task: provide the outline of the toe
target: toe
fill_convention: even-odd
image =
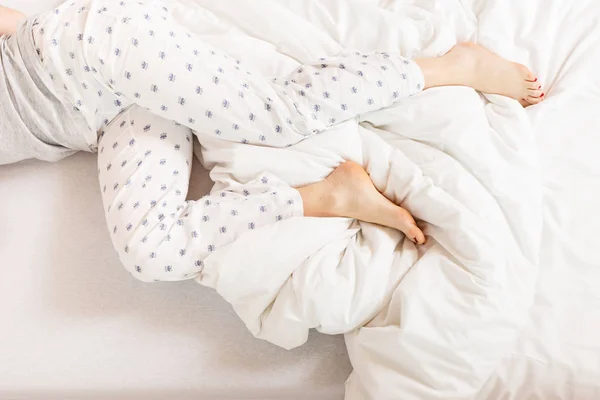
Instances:
[[[530,97],[525,100],[531,105],[535,105],[541,103],[544,99],[544,97],[540,97],[534,98],[535,97]]]
[[[522,99],[519,101],[520,103],[524,108],[541,103],[544,99],[544,97],[529,97]]]
[[[411,232],[413,235],[413,242],[415,242],[422,245],[426,243],[426,238],[423,232],[416,226],[411,230]]]
[[[525,80],[529,82],[538,82],[538,78],[533,72],[528,69],[525,75]]]
[[[528,90],[528,92],[527,94],[529,98],[533,98],[536,99],[544,97],[545,95],[544,91],[540,89],[535,89],[537,90]]]
[[[527,107],[538,104],[544,100],[545,100],[545,94],[543,89],[529,89],[523,97],[518,101],[523,107]]]
[[[419,227],[417,226],[415,221],[411,214],[406,210],[400,207],[398,217],[398,228],[412,241],[419,244],[424,244],[426,240],[425,236]]]
[[[421,230],[418,226],[414,225],[408,229],[408,232],[406,232],[406,235],[409,239],[415,243],[420,244],[425,244],[426,240],[424,233]]]

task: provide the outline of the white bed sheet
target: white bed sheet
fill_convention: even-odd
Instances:
[[[540,76],[547,89],[547,101],[529,112],[536,138],[541,169],[544,201],[543,213],[544,227],[540,252],[540,266],[535,300],[529,314],[529,320],[513,350],[483,389],[478,399],[596,400],[600,398],[600,268],[600,211],[597,205],[600,198],[600,112],[600,76],[596,73],[600,62],[600,4],[596,1],[532,1],[525,4],[517,0],[496,1],[474,0],[474,5],[479,21],[479,39],[483,42],[501,32],[509,45],[513,43],[524,49],[523,53]],[[552,58],[554,52],[568,55],[563,63]],[[508,26],[500,21],[510,21]]]
[[[144,285],[132,280],[119,266],[105,230],[95,174],[95,156],[80,154],[55,165],[32,162],[0,168],[0,385],[0,398],[123,398],[342,398],[344,380],[350,371],[342,339],[315,334],[306,345],[290,353],[253,339],[231,310],[217,295],[192,283]],[[593,400],[600,398],[600,295],[600,260],[597,200],[600,196],[600,112],[600,78],[582,63],[567,64],[552,87],[545,105],[529,112],[538,138],[544,188],[544,230],[537,295],[521,339],[480,394],[481,399],[556,399]],[[568,14],[561,26],[552,27],[554,33],[579,28],[578,9],[572,2],[551,1],[546,13],[562,11]],[[3,3],[30,12],[40,11],[56,1],[10,1]],[[531,40],[541,40],[543,33],[529,26],[512,38],[534,49]],[[210,188],[206,176],[196,168],[193,195],[204,193]],[[565,84],[581,85],[580,97],[573,99],[558,96]],[[481,29],[497,29],[490,9],[479,15]],[[599,17],[586,15],[588,30]],[[486,10],[483,2],[474,1],[473,8]],[[541,61],[533,51],[531,58]],[[540,21],[549,15],[540,13]],[[581,57],[597,57],[589,53]]]

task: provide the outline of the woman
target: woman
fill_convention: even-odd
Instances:
[[[204,258],[217,248],[228,244],[245,231],[293,217],[350,217],[399,229],[416,243],[425,243],[425,237],[409,213],[377,192],[364,168],[350,161],[341,165],[324,181],[295,189],[266,176],[227,191],[213,193],[197,201],[185,201],[190,176],[193,130],[211,133],[223,140],[274,147],[290,146],[337,123],[388,106],[430,87],[461,84],[485,92],[508,96],[527,106],[539,103],[544,96],[535,76],[524,66],[509,62],[472,43],[459,44],[443,57],[408,60],[394,54],[353,52],[301,67],[287,77],[271,81],[250,72],[241,61],[229,57],[176,25],[165,2],[153,1],[74,0],[63,4],[54,10],[26,21],[19,12],[0,8],[0,136],[0,165],[28,158],[56,161],[77,150],[98,151],[99,175],[108,226],[121,261],[136,278],[145,281],[172,281],[192,278],[202,271]]]

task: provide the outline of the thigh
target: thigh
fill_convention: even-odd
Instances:
[[[177,223],[180,214],[185,207],[189,183],[193,152],[192,132],[188,128],[157,116],[137,106],[132,106],[117,116],[106,128],[99,142],[98,171],[107,223],[113,243],[123,263],[131,273],[140,273],[135,269],[141,269],[138,260],[148,258],[149,262],[156,256],[153,252],[162,243],[170,240],[169,236],[170,228]]]

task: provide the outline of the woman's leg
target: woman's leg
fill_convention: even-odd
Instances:
[[[450,84],[463,82],[457,71],[457,79],[439,79],[460,68],[434,68],[441,63],[413,62],[395,54],[381,53],[363,54],[355,52],[316,61],[314,65],[303,65],[287,77],[271,80],[247,70],[243,63],[204,43],[200,38],[181,29],[172,18],[164,2],[156,1],[124,1],[119,3],[105,0],[93,0],[87,5],[76,4],[69,12],[68,6],[61,15],[65,19],[77,10],[74,22],[56,32],[47,32],[44,40],[64,46],[68,43],[76,43],[80,50],[63,54],[67,81],[77,79],[79,69],[91,71],[101,88],[123,95],[124,102],[135,103],[157,114],[197,130],[215,135],[225,140],[279,147],[291,145],[334,124],[367,112],[383,108],[420,91],[425,87],[422,70],[427,74],[427,79],[436,84]]]
[[[294,143],[309,134],[307,121],[320,129],[337,121],[333,115],[338,115],[341,121],[362,112],[387,105],[421,89],[422,77],[419,68],[408,60],[380,53],[369,56],[357,54],[332,60],[334,64],[306,67],[294,72],[294,76],[280,85],[257,76],[253,77],[243,70],[239,63],[203,45],[200,39],[179,31],[160,1],[140,5],[136,2],[91,1],[66,3],[50,15],[64,20],[50,24],[55,28],[42,30],[46,56],[60,66],[56,71],[65,87],[77,87],[85,77],[85,92],[101,94],[111,92],[124,97],[123,106],[133,101],[164,117],[178,121],[189,127],[211,127],[211,121],[218,120],[219,126],[213,132],[224,139],[246,141],[245,137],[255,136],[254,143],[277,146]],[[344,216],[393,227],[406,233],[410,239],[423,243],[425,239],[408,212],[390,202],[377,192],[363,169],[348,162],[339,168],[326,181],[299,190],[306,205],[305,216]],[[75,107],[80,110],[88,109],[93,116],[94,105],[73,97]],[[302,136],[291,132],[289,127],[281,128],[290,118],[295,118],[291,125],[303,127]],[[315,115],[307,120],[300,112],[288,118],[289,112],[296,112],[299,107]],[[375,92],[380,97],[363,99],[357,95],[359,91]],[[220,100],[231,95],[249,103],[233,105],[229,100]],[[290,101],[295,92],[288,94],[290,87],[296,87],[299,103]],[[97,88],[91,84],[89,76],[95,76]],[[246,123],[236,120],[235,115],[241,115]],[[352,182],[354,189],[349,191],[346,182]],[[256,82],[253,89],[245,80]],[[224,67],[230,68],[230,74],[225,74]],[[390,89],[391,83],[395,83],[396,90]],[[199,125],[195,118],[203,118]],[[318,105],[317,97],[324,101]],[[207,107],[220,111],[211,112]]]
[[[350,119],[357,115],[387,107],[422,90],[425,86],[460,84],[488,92],[504,94],[520,100],[524,97],[535,99],[541,92],[530,91],[534,77],[527,69],[523,71],[515,64],[502,59],[476,45],[459,45],[446,56],[436,60],[424,59],[414,62],[395,54],[381,53],[364,54],[352,52],[338,56],[316,60],[314,64],[300,67],[289,76],[271,81],[248,70],[242,63],[203,42],[200,37],[182,30],[172,18],[165,3],[159,1],[119,2],[96,0],[90,2],[89,16],[85,24],[86,38],[82,42],[82,51],[91,67],[96,69],[99,82],[124,95],[126,99],[191,128],[216,135],[227,140],[278,147],[291,145],[338,122]]]
[[[423,243],[425,238],[408,213],[385,198],[375,189],[366,172],[358,164],[346,163],[340,166],[324,181],[295,190],[269,176],[262,176],[247,184],[234,187],[230,190],[215,192],[196,201],[186,201],[192,162],[192,132],[185,127],[157,116],[137,106],[132,106],[116,117],[107,128],[99,143],[98,170],[107,223],[113,244],[126,268],[137,278],[143,281],[172,281],[190,279],[202,271],[204,258],[217,249],[230,243],[244,232],[296,216],[332,217],[345,216],[402,229],[412,240]],[[411,221],[410,226],[403,223],[407,220]]]
[[[173,20],[165,3],[157,1],[138,1],[119,2],[95,0],[88,3],[77,23],[61,29],[59,39],[47,33],[45,39],[52,43],[79,43],[80,49],[71,62],[65,53],[65,69],[70,71],[72,81],[77,75],[77,68],[92,70],[99,84],[113,92],[121,93],[125,100],[140,105],[159,115],[200,131],[213,134],[225,140],[278,147],[291,145],[338,122],[353,118],[359,114],[383,108],[422,90],[424,77],[416,64],[399,56],[385,53],[362,54],[353,52],[346,55],[318,60],[312,65],[302,66],[286,78],[271,80],[247,70],[243,63],[206,44],[200,37],[188,33]],[[85,58],[85,63],[78,62],[78,58]]]

